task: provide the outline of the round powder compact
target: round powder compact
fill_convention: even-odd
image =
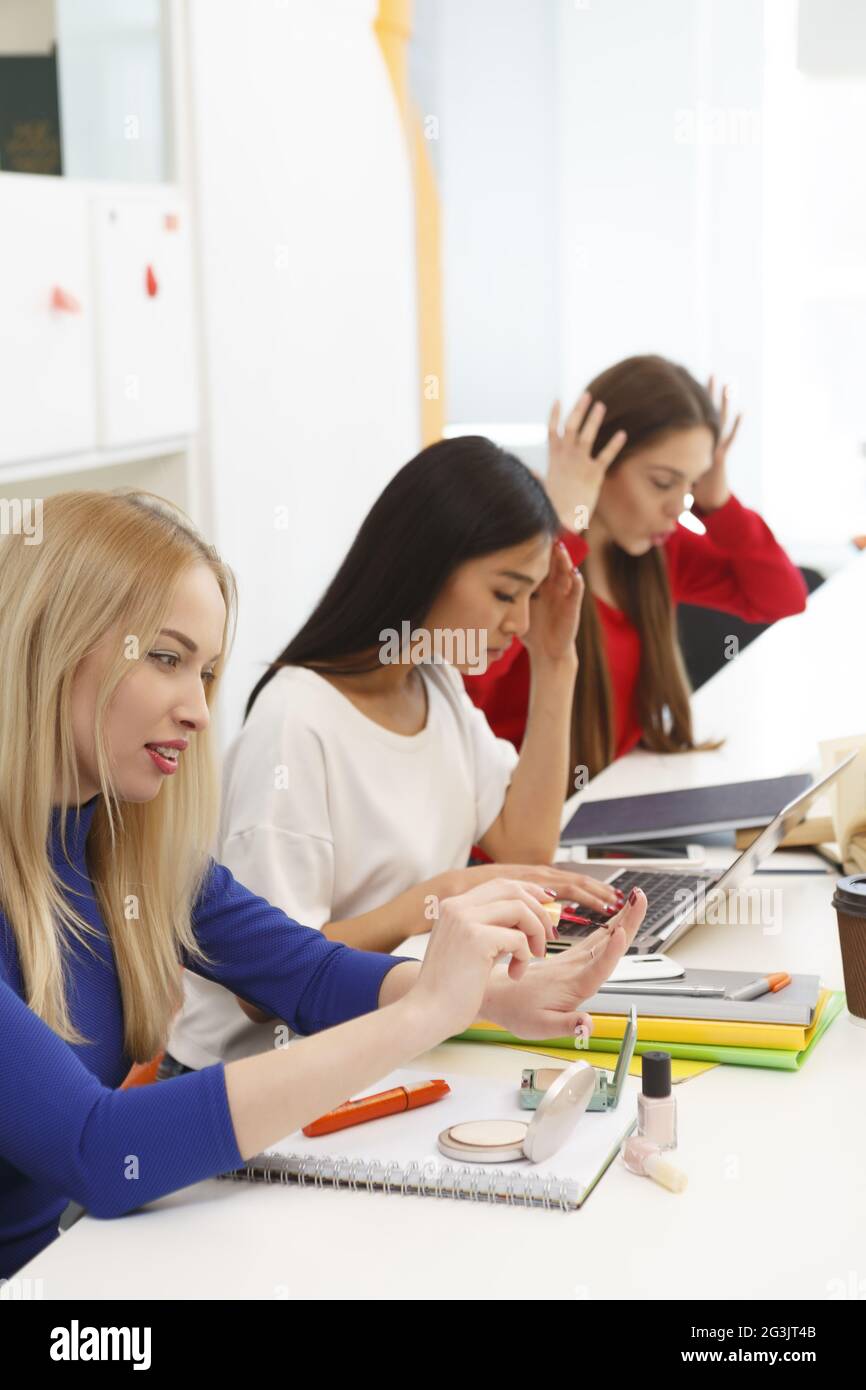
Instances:
[[[529,1125],[523,1122],[506,1120],[487,1120],[460,1123],[441,1133],[438,1142],[441,1151],[454,1158],[470,1161],[504,1162],[524,1158],[524,1143]]]
[[[595,1071],[587,1062],[579,1061],[566,1068],[547,1091],[529,1123],[517,1120],[495,1119],[460,1122],[441,1132],[438,1137],[439,1150],[448,1157],[463,1162],[499,1163],[527,1159],[537,1163],[550,1156],[565,1142],[589,1103],[595,1088]]]

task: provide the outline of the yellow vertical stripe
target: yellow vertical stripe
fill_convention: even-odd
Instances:
[[[378,14],[374,26],[391,79],[406,134],[412,168],[415,220],[416,278],[419,345],[421,438],[425,445],[441,438],[444,425],[443,367],[444,363],[441,261],[441,222],[438,192],[421,121],[410,100],[408,76],[408,44],[411,34],[411,0],[379,0]]]

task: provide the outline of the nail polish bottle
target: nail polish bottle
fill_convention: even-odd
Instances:
[[[633,1135],[625,1141],[623,1148],[623,1158],[626,1165],[632,1172],[646,1176],[673,1192],[683,1192],[687,1185],[687,1176],[661,1155],[660,1149],[647,1138]]]
[[[642,1090],[638,1097],[638,1134],[651,1140],[661,1149],[671,1149],[677,1146],[676,1117],[676,1100],[672,1094],[671,1079],[671,1055],[662,1051],[653,1051],[642,1054]]]

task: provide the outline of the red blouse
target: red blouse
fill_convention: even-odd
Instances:
[[[707,514],[695,506],[694,513],[706,527],[705,535],[698,535],[679,524],[664,546],[673,601],[719,609],[751,622],[771,622],[804,610],[808,591],[802,577],[761,517],[731,496],[723,506]],[[638,631],[625,614],[593,595],[601,624],[613,698],[616,757],[624,755],[640,741],[642,734],[635,707],[641,650]],[[526,648],[516,637],[506,653],[483,674],[463,677],[471,700],[484,711],[495,734],[510,740],[519,749],[524,733],[529,700],[530,666]],[[584,536],[565,531],[562,537],[574,564],[580,565],[589,551]]]

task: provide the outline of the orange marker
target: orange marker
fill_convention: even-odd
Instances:
[[[751,1001],[761,997],[770,992],[777,992],[786,987],[792,982],[791,974],[784,972],[776,972],[755,980],[740,989],[726,995],[727,999],[738,1002]]]
[[[304,1127],[301,1132],[310,1137],[318,1137],[347,1127],[435,1102],[451,1092],[448,1085],[443,1079],[435,1079],[410,1087],[398,1087],[353,1101],[349,1101]]]

